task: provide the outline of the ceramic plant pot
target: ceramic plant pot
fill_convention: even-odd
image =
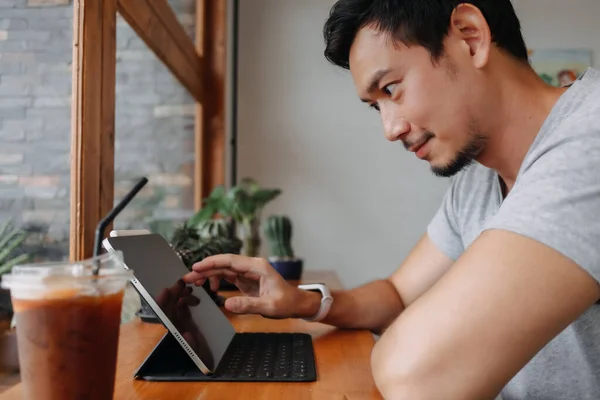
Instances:
[[[290,259],[283,259],[272,257],[268,259],[270,263],[277,272],[286,280],[300,280],[302,276],[303,270],[303,260],[298,258]]]

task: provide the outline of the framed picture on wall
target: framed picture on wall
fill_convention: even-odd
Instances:
[[[558,87],[568,85],[578,78],[586,69],[592,65],[592,51],[587,49],[530,49],[529,54],[530,62],[534,69],[545,81],[554,86]]]

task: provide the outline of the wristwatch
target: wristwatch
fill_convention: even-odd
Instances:
[[[298,288],[304,290],[318,292],[320,292],[322,296],[320,307],[316,314],[309,318],[303,318],[304,320],[312,322],[318,322],[324,319],[327,315],[330,309],[333,300],[329,288],[325,284],[321,283],[316,283],[312,284],[306,284],[298,285]]]

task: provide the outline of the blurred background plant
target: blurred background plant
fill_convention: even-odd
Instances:
[[[243,242],[242,251],[244,255],[254,257],[259,255],[261,243],[260,227],[262,211],[266,205],[281,194],[281,188],[262,188],[256,180],[246,177],[237,185],[228,190],[223,186],[217,186],[203,202],[202,208],[187,221],[188,226],[199,228],[201,232],[220,232],[219,229],[227,231],[229,237],[238,236]]]
[[[272,214],[264,221],[264,233],[268,241],[270,252],[268,259],[270,263],[285,279],[296,280],[301,278],[303,271],[303,260],[296,255],[293,249],[292,244],[293,225],[289,216],[281,214]]]
[[[68,245],[68,240],[64,241],[60,241],[54,238],[50,233],[50,225],[43,222],[30,222],[21,226],[20,230],[24,233],[25,239],[21,241],[18,247],[15,251],[22,254],[28,254],[30,262],[38,262],[61,261],[67,259],[69,250]]]
[[[290,218],[286,215],[271,215],[264,221],[264,233],[268,241],[270,252],[269,259],[280,260],[291,260],[295,259],[295,256],[291,241],[292,237],[292,223]]]
[[[27,232],[14,228],[12,221],[6,221],[0,228],[0,276],[10,272],[14,266],[28,261],[30,257],[29,254],[22,253],[22,247],[27,237]]]
[[[11,220],[2,224],[0,228],[0,277],[11,272],[14,266],[29,262],[31,259],[30,254],[25,251],[25,243],[28,238],[28,232],[22,229],[15,228]],[[6,331],[14,326],[13,319],[14,313],[9,290],[5,289],[0,289],[0,331]]]

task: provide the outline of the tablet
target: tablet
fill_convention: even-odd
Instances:
[[[304,382],[316,380],[316,368],[311,334],[292,332],[236,332],[227,317],[202,286],[185,285],[181,279],[189,271],[177,254],[162,236],[155,234],[141,234],[105,238],[102,245],[109,251],[122,251],[124,260],[124,267],[133,271],[132,285],[145,300],[168,331],[134,374],[135,378],[153,381],[255,381]]]
[[[103,247],[109,251],[122,251],[124,259],[125,268],[133,270],[134,277],[130,282],[154,311],[163,324],[179,343],[197,367],[205,374],[212,374],[221,361],[236,332],[234,328],[225,315],[202,287],[185,284],[181,279],[189,270],[164,238],[156,233],[105,238],[103,242]]]

